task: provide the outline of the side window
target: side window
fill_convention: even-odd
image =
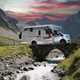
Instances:
[[[63,36],[63,34],[61,33],[58,34],[61,36]]]
[[[48,34],[48,30],[46,29],[45,28],[45,33]]]
[[[33,28],[25,28],[24,31],[28,31],[33,32]]]
[[[39,37],[41,34],[41,30],[39,30],[38,33]]]
[[[48,28],[49,29],[45,29],[45,33],[47,34],[49,38],[52,36],[52,30]]]
[[[52,30],[50,29],[45,29],[46,34],[52,33]]]
[[[30,32],[33,32],[33,28],[30,28]]]
[[[58,34],[57,30],[54,30],[53,34],[54,36],[57,35],[58,35]]]

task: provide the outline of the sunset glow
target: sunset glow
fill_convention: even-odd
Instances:
[[[43,18],[43,16],[47,17],[48,19],[55,20],[61,20],[59,19],[63,20],[69,16],[75,14],[79,11],[80,11],[80,1],[78,0],[6,0],[6,4],[5,1],[3,0],[2,4],[0,4],[2,7],[0,7],[7,11],[12,11],[12,12],[8,14],[13,15],[17,17],[18,18],[20,18],[24,20],[26,19],[27,21],[32,20],[39,19]]]

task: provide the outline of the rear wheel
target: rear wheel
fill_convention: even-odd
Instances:
[[[33,46],[37,46],[37,42],[36,41],[32,41],[31,45]]]

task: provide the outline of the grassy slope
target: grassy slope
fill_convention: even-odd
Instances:
[[[16,40],[12,38],[8,37],[0,36],[0,57],[4,57],[3,58],[8,56],[12,56],[12,57],[16,55],[29,55],[30,56],[32,52],[28,45],[20,45],[19,41]],[[18,44],[17,45],[17,43],[18,43]]]
[[[13,45],[20,42],[18,42],[18,41],[13,38],[4,36],[0,36],[0,46],[9,45]]]
[[[13,57],[16,56],[17,58],[18,55],[22,55],[31,56],[32,51],[31,50],[28,45],[17,45],[15,46],[0,46],[0,57],[4,57],[2,58],[6,57],[10,57],[9,56]]]
[[[74,53],[69,56],[69,58],[68,58],[62,62],[59,66],[63,68],[66,72],[66,76],[64,76],[62,80],[80,80],[80,47],[79,49],[74,52]]]

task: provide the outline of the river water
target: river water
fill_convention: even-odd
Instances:
[[[17,78],[14,80],[59,80],[58,74],[56,73],[51,72],[51,70],[58,64],[50,64],[46,62],[41,62],[43,63],[37,63],[37,66],[32,66],[33,70],[32,70],[18,74],[17,73]]]

